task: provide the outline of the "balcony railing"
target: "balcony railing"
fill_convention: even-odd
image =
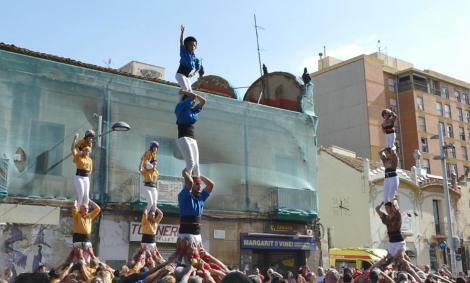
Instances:
[[[447,223],[444,222],[444,221],[434,222],[435,231],[435,235],[438,236],[446,236],[447,234]]]

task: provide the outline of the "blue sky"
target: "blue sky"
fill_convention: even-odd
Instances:
[[[239,87],[249,86],[259,75],[253,17],[256,12],[258,25],[266,29],[259,31],[262,61],[268,66],[269,71],[287,71],[299,76],[306,65],[310,71],[316,70],[318,54],[326,44],[327,54],[342,59],[376,51],[378,39],[387,54],[413,63],[417,68],[434,70],[465,81],[470,82],[470,1],[464,0],[446,1],[371,1],[316,1],[256,0],[144,1],[97,0],[65,1],[61,0],[25,1],[18,0],[2,2],[2,15],[0,19],[0,42],[8,43],[33,50],[75,59],[92,64],[103,65],[108,58],[112,59],[111,67],[118,68],[130,61],[135,60],[165,67],[167,80],[173,81],[179,59],[179,40],[180,23],[187,27],[187,34],[197,37],[199,45],[196,54],[202,58],[206,73],[220,75]]]

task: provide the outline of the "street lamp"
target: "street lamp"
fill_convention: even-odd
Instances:
[[[443,187],[446,205],[446,210],[448,222],[448,230],[447,241],[450,252],[451,271],[455,277],[456,274],[456,259],[455,255],[453,229],[452,224],[451,209],[450,196],[449,192],[447,172],[446,155],[446,150],[455,146],[451,144],[445,144],[444,139],[443,129],[443,125],[439,125],[439,135],[433,135],[430,139],[439,139],[440,155],[432,157],[435,160],[440,160],[441,164],[443,180]]]

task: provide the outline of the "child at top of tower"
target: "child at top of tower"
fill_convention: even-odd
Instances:
[[[395,140],[396,136],[395,129],[395,123],[397,116],[394,112],[389,109],[384,109],[381,114],[384,120],[382,123],[382,129],[383,131],[386,135],[386,146],[384,147],[388,148],[395,149]]]
[[[184,38],[184,33],[185,29],[184,25],[181,25],[180,44],[180,63],[175,77],[182,91],[192,92],[191,83],[191,77],[201,68],[200,61],[195,55],[195,51],[197,48],[197,41],[195,37],[191,36]]]

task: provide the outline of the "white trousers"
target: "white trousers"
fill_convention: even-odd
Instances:
[[[386,134],[386,148],[388,148],[395,149],[395,145],[396,133],[388,133],[390,134]]]
[[[147,211],[151,211],[153,206],[153,208],[157,208],[158,194],[158,192],[156,188],[143,185],[143,193],[145,198],[147,202],[147,208],[146,206]]]
[[[90,181],[88,176],[78,176],[76,175],[74,180],[74,184],[76,189],[77,197],[77,202],[79,206],[84,205],[88,206],[89,202]]]
[[[399,177],[397,176],[393,176],[395,177],[390,177],[384,178],[384,203],[391,202],[393,202],[393,200],[397,191],[399,184]]]
[[[388,249],[389,254],[393,257],[395,257],[399,252],[404,251],[402,252],[406,251],[406,242],[404,241],[400,241],[402,242],[389,242]]]
[[[197,142],[195,139],[187,137],[182,137],[177,140],[178,146],[186,164],[185,171],[187,171],[191,176],[195,176],[200,177],[199,160],[199,154]]]
[[[178,73],[176,73],[175,78],[177,82],[181,89],[185,91],[192,92],[191,82],[190,78],[185,76],[185,75]]]
[[[141,243],[141,248],[145,250],[146,251],[152,251],[156,250],[157,246],[156,248],[156,243]]]

